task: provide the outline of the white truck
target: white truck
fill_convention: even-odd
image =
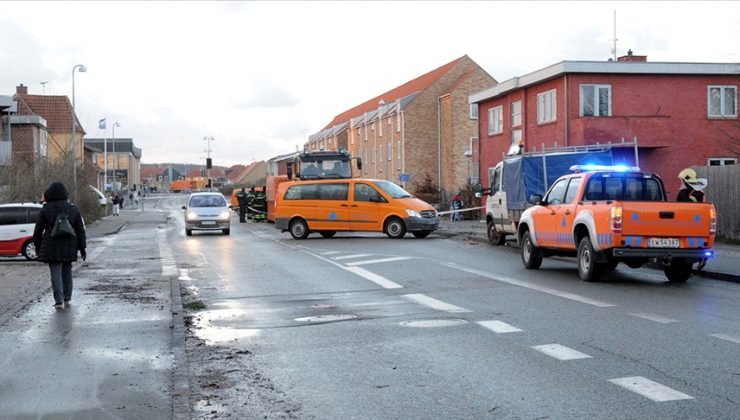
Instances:
[[[494,167],[488,169],[490,185],[484,189],[479,183],[477,190],[477,197],[486,196],[486,211],[487,235],[492,245],[504,245],[507,235],[516,235],[521,214],[530,206],[529,199],[534,194],[544,196],[551,184],[561,176],[567,173],[572,165],[611,165],[615,163],[638,165],[637,144],[636,140],[632,142],[623,142],[612,144],[547,148],[537,151],[506,157]]]

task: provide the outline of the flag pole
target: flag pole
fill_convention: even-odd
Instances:
[[[107,116],[101,121],[103,122],[104,136],[104,182],[103,189],[104,195],[107,190],[107,170],[108,172],[107,164]]]

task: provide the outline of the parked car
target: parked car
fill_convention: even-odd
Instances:
[[[27,260],[37,260],[37,255],[33,240],[33,234],[36,221],[42,205],[37,203],[12,203],[0,205],[0,255],[11,256],[23,255]]]
[[[103,193],[95,187],[91,185],[89,185],[89,189],[93,192],[98,200],[101,207],[105,207],[107,204],[107,199]]]
[[[187,205],[183,206],[185,222],[185,231],[187,236],[191,236],[194,230],[200,230],[211,231],[220,230],[226,235],[230,235],[230,216],[229,205],[223,194],[216,192],[191,193],[187,200]]]

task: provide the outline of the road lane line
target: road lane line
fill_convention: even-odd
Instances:
[[[357,258],[361,258],[371,256],[374,254],[354,254],[352,255],[347,255],[338,257],[334,257],[331,259],[336,260],[340,260]]]
[[[400,296],[407,299],[418,303],[431,308],[452,313],[465,313],[472,312],[470,310],[446,303],[422,294],[408,294]]]
[[[504,333],[517,332],[521,332],[522,330],[513,326],[508,324],[501,321],[493,320],[488,321],[478,321],[477,323],[482,326],[496,333]]]
[[[449,262],[443,262],[442,265],[482,277],[509,284],[534,290],[583,303],[599,307],[612,307],[617,305],[589,298],[579,295],[550,288],[503,276],[499,276],[483,271],[462,266]]]
[[[612,379],[608,381],[643,396],[653,401],[658,402],[672,401],[676,400],[695,399],[693,397],[643,377],[637,376]]]
[[[733,342],[739,344],[740,344],[740,336],[738,336],[727,334],[710,334],[710,336],[724,340]]]
[[[532,346],[532,348],[542,353],[557,359],[560,360],[571,360],[580,359],[591,358],[591,356],[586,354],[559,344],[554,343],[544,345]]]
[[[325,251],[327,252],[322,252],[319,254],[324,255],[330,255],[339,254],[342,252],[340,251]]]
[[[362,261],[346,263],[347,266],[351,266],[364,265],[380,263],[398,261],[411,259],[408,257],[389,257],[391,258],[387,258],[371,260]]]
[[[645,313],[630,313],[630,315],[652,321],[664,324],[682,322],[682,321],[674,319],[661,316],[661,315]]]
[[[404,287],[394,282],[374,273],[368,271],[359,267],[341,267],[344,269],[357,275],[373,282],[377,284],[386,289],[392,289],[401,288]]]

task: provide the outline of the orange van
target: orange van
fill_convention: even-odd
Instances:
[[[382,232],[393,238],[401,238],[408,232],[419,238],[425,238],[438,227],[438,219],[435,209],[427,203],[413,196],[397,185],[389,181],[370,179],[326,179],[313,181],[294,181],[281,183],[278,188],[275,205],[275,226],[282,231],[289,231],[294,239],[303,239],[313,232],[317,232],[327,239],[334,236],[337,231],[359,231]]]

